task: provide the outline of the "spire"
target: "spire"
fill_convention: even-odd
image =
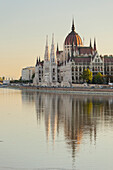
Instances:
[[[46,37],[46,47],[48,47],[48,34]]]
[[[96,41],[94,37],[94,51],[96,51]]]
[[[39,64],[40,62],[40,55],[39,57]]]
[[[36,68],[38,65],[38,56],[36,62]]]
[[[74,20],[73,18],[72,23],[72,31],[74,32],[75,31]]]
[[[59,54],[59,50],[58,43],[57,44],[57,49],[56,54]]]
[[[52,35],[52,45],[54,45],[54,32]]]
[[[59,52],[58,42],[57,45],[57,52]]]
[[[56,55],[55,51],[54,38],[54,34],[52,34],[52,38],[51,51],[51,55],[50,56],[51,60],[50,58],[51,62],[56,62]]]
[[[44,59],[45,61],[49,61],[50,57],[49,51],[48,40],[48,36],[46,36],[46,41],[45,54]]]
[[[90,47],[92,48],[91,38],[90,41]]]

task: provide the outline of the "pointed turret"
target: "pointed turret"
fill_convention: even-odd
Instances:
[[[48,34],[46,37],[46,47],[48,47]]]
[[[96,51],[96,41],[94,37],[94,51]]]
[[[50,56],[48,43],[48,36],[46,36],[46,41],[45,54],[44,59],[45,61],[49,61],[50,60]]]
[[[56,57],[55,50],[54,39],[54,35],[53,33],[52,38],[51,51],[50,59],[51,57],[50,61],[51,59],[51,62],[56,62]]]
[[[52,43],[54,46],[54,32],[52,35]]]
[[[52,36],[51,52],[50,57],[50,83],[54,83],[57,82],[57,65],[56,54],[54,42],[54,33]]]
[[[40,62],[40,55],[39,57],[39,64]]]
[[[57,49],[56,54],[59,54],[59,50],[58,43],[57,44]]]
[[[90,41],[90,48],[92,48],[91,38]]]
[[[75,31],[74,20],[73,18],[72,23],[72,31],[74,32]]]
[[[38,56],[36,62],[36,68],[38,65]]]

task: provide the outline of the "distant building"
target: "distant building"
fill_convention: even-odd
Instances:
[[[33,67],[25,67],[27,68],[23,68],[22,71],[22,80],[28,80],[26,81],[32,80],[32,77],[35,72],[35,68]]]
[[[100,56],[97,51],[96,43],[96,39],[94,39],[94,45],[92,46],[91,38],[90,41],[89,46],[84,46],[81,37],[76,33],[74,24],[74,20],[73,19],[71,32],[66,36],[63,46],[63,50],[60,51],[57,43],[57,49],[55,52],[54,37],[52,37],[51,53],[50,51],[49,53],[48,38],[47,36],[45,50],[44,61],[39,61],[38,58],[36,64],[35,69],[35,73],[34,84],[37,85],[53,85],[70,86],[74,83],[79,83],[83,82],[83,78],[82,80],[81,75],[83,72],[83,70],[89,68],[91,72],[92,71],[94,77],[99,71],[102,75],[112,75],[113,77],[113,56]]]
[[[10,84],[10,80],[3,80],[3,84],[6,85]]]

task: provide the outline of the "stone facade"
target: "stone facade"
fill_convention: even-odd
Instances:
[[[35,71],[34,84],[36,85],[51,86],[56,86],[57,84],[57,63],[56,54],[54,42],[54,34],[52,37],[51,52],[52,53],[49,53],[48,38],[47,36],[46,41],[46,45],[45,49],[44,62],[39,60],[39,62],[37,57],[36,67],[35,65]]]
[[[24,81],[28,80],[26,81],[32,80],[32,77],[35,72],[35,68],[31,66],[32,67],[27,67],[22,69],[22,80],[26,80]]]
[[[80,83],[84,81],[81,79],[81,75],[83,72],[83,70],[89,68],[92,72],[94,77],[99,71],[102,75],[113,75],[113,56],[100,56],[98,53],[96,46],[96,41],[94,38],[94,44],[92,48],[92,46],[91,39],[89,46],[83,46],[83,43],[81,37],[75,31],[74,20],[72,24],[72,29],[65,39],[62,52],[59,49],[57,44],[57,49],[55,52],[54,38],[54,34],[52,37],[51,54],[49,51],[48,40],[48,36],[46,39],[46,45],[45,50],[44,61],[38,61],[38,58],[35,68],[35,74],[34,83],[35,85],[56,86],[72,86],[73,83]]]

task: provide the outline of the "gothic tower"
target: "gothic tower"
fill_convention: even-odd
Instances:
[[[46,45],[45,50],[44,61],[47,62],[50,60],[49,48],[48,43],[48,35],[46,38]]]
[[[54,33],[52,36],[51,52],[50,57],[50,82],[52,83],[56,83],[57,81],[57,63],[56,54],[54,40]]]
[[[44,64],[43,71],[44,75],[43,78],[43,82],[47,84],[48,86],[50,82],[50,56],[48,42],[48,35],[46,38],[45,54],[44,57]]]
[[[39,82],[39,66],[38,68],[39,64],[38,57],[37,58],[35,68],[35,75],[34,80],[33,80],[35,85],[37,85]]]

